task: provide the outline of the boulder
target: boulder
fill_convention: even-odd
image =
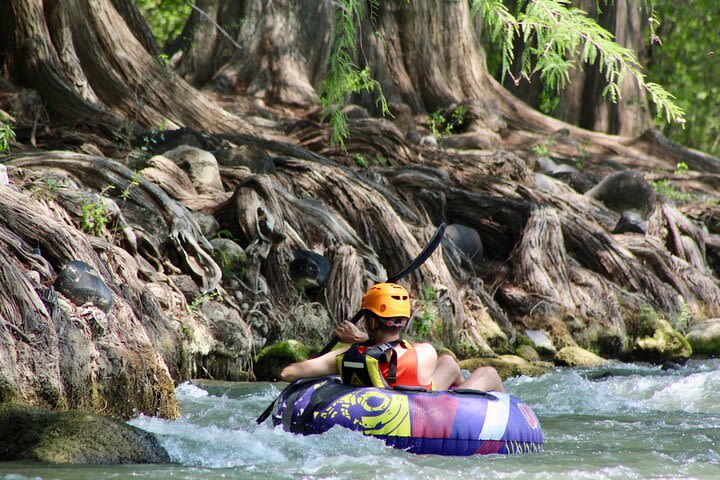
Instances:
[[[539,361],[540,357],[536,350],[532,347],[528,345],[519,345],[515,351],[516,355],[530,362]]]
[[[641,215],[637,212],[629,210],[623,212],[612,233],[618,234],[623,233],[634,233],[645,234],[647,231],[647,226]]]
[[[54,283],[54,288],[70,300],[77,306],[81,306],[86,303],[92,304],[106,313],[109,312],[113,305],[113,293],[96,270],[87,263],[80,261],[72,261],[64,266]]]
[[[277,381],[280,377],[280,373],[284,367],[290,364],[304,360],[309,357],[309,350],[304,344],[296,340],[288,340],[263,348],[258,355],[254,369],[255,376],[258,380]]]
[[[251,172],[256,174],[272,172],[276,169],[275,163],[265,150],[259,147],[251,145],[243,145],[230,149],[217,150],[213,152],[219,164],[226,167],[247,167]]]
[[[443,138],[442,142],[445,147],[462,150],[468,150],[475,149],[484,150],[493,149],[497,144],[496,139],[491,136],[485,136],[477,132],[468,132],[464,133],[451,135]]]
[[[574,346],[568,346],[563,348],[555,354],[554,360],[557,365],[571,367],[596,367],[606,363],[606,360],[591,352],[580,347]]]
[[[330,271],[330,262],[325,256],[309,250],[295,250],[293,260],[289,266],[289,275],[295,285],[301,289],[316,289],[321,287],[325,282]]]
[[[187,146],[181,146],[166,152],[162,155],[173,161],[187,173],[199,194],[220,192],[224,191],[219,171],[218,162],[213,154],[195,147]]]
[[[633,353],[638,359],[656,362],[661,362],[666,360],[677,361],[685,361],[691,356],[693,351],[687,339],[675,329],[672,326],[667,320],[659,318],[654,318],[646,322],[642,327],[641,334],[635,340],[633,346]]]
[[[656,202],[656,193],[653,187],[645,178],[644,173],[637,171],[624,171],[609,174],[585,194],[599,201],[610,209],[620,213],[630,210],[637,211],[644,219],[652,210]]]
[[[203,212],[195,211],[191,213],[193,217],[198,224],[203,235],[207,238],[211,238],[217,233],[220,228],[219,222],[215,218],[213,215]]]
[[[525,330],[524,333],[525,337],[529,340],[531,346],[540,354],[554,355],[557,351],[550,336],[543,330]]]
[[[466,268],[471,268],[482,261],[483,251],[483,246],[481,238],[478,232],[473,228],[460,224],[449,224],[446,228],[442,241],[443,247],[449,250],[459,260],[459,264]]]
[[[35,461],[45,463],[118,464],[133,463],[170,463],[169,454],[159,443],[154,435],[123,422],[106,416],[80,411],[52,412],[42,408],[12,403],[0,404],[0,461]]]
[[[530,362],[516,355],[502,355],[497,357],[477,357],[464,360],[460,362],[461,369],[465,369],[471,372],[482,366],[491,366],[495,368],[502,379],[504,380],[510,377],[523,375],[528,376],[538,376],[548,372],[554,366],[547,362]]]
[[[692,348],[693,353],[697,354],[712,355],[716,355],[720,354],[720,318],[714,318],[702,322],[698,322],[691,325],[687,333],[686,337]]]

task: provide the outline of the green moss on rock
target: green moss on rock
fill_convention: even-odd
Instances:
[[[720,319],[716,318],[693,324],[690,328],[686,337],[692,348],[693,353],[707,355],[711,355],[715,356],[720,354]]]
[[[56,413],[42,408],[13,403],[0,404],[0,461],[27,460],[49,463],[76,463],[99,464],[142,463],[169,463],[170,459],[166,451],[152,434],[112,418],[87,412],[73,411]]]
[[[288,340],[263,348],[257,357],[254,369],[255,375],[258,380],[264,380],[273,381],[279,379],[281,370],[289,364],[307,359],[310,353],[308,348],[302,343],[296,340]]]
[[[554,358],[556,364],[561,366],[576,367],[595,367],[606,363],[606,360],[591,352],[580,347],[574,346],[567,346],[558,351]]]
[[[540,357],[538,353],[532,346],[528,345],[519,345],[515,350],[515,354],[520,357],[530,362],[539,361]]]
[[[633,346],[633,352],[634,356],[642,360],[655,361],[663,361],[667,360],[680,361],[688,359],[692,354],[693,350],[688,341],[685,337],[672,327],[668,321],[660,318],[650,319],[647,324],[642,327],[645,334],[635,339]]]
[[[496,357],[477,357],[464,360],[460,362],[461,368],[471,371],[483,366],[491,366],[495,368],[502,379],[504,380],[510,377],[525,375],[528,376],[538,376],[548,372],[552,365],[545,362],[530,362],[516,355],[503,355]]]

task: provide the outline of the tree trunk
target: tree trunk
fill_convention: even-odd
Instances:
[[[147,51],[130,28],[139,31],[137,25],[128,26],[109,0],[76,0],[69,2],[50,0],[15,0],[3,3],[0,13],[6,57],[6,66],[17,81],[38,91],[53,114],[71,121],[107,124],[116,129],[129,126],[133,130],[136,122],[143,126],[153,128],[183,125],[215,131],[250,131],[244,121],[218,107],[174,75]],[[135,11],[129,0],[114,0],[126,13]]]

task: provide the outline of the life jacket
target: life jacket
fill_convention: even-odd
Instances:
[[[410,387],[421,387],[432,391],[432,384],[428,385],[419,383],[417,371],[418,367],[417,354],[412,345],[401,339],[377,345],[373,345],[368,342],[361,344],[354,344],[343,354],[337,355],[336,360],[343,384],[357,387],[370,386],[381,388],[392,388],[396,385]],[[409,351],[399,358],[395,346],[401,346]],[[386,357],[390,350],[390,359]]]

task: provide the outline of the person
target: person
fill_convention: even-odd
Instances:
[[[433,390],[446,390],[452,387],[485,391],[505,391],[500,377],[494,367],[479,367],[465,380],[457,361],[449,354],[439,355],[430,343],[411,343],[401,339],[400,334],[409,321],[411,314],[409,295],[406,289],[394,283],[381,283],[372,286],[363,297],[361,306],[368,335],[348,321],[344,321],[335,328],[335,335],[344,343],[351,343],[346,347],[331,351],[322,356],[288,365],[281,371],[281,380],[291,382],[297,379],[339,374],[344,383],[355,386],[373,386],[391,388],[398,386],[410,388]]]

